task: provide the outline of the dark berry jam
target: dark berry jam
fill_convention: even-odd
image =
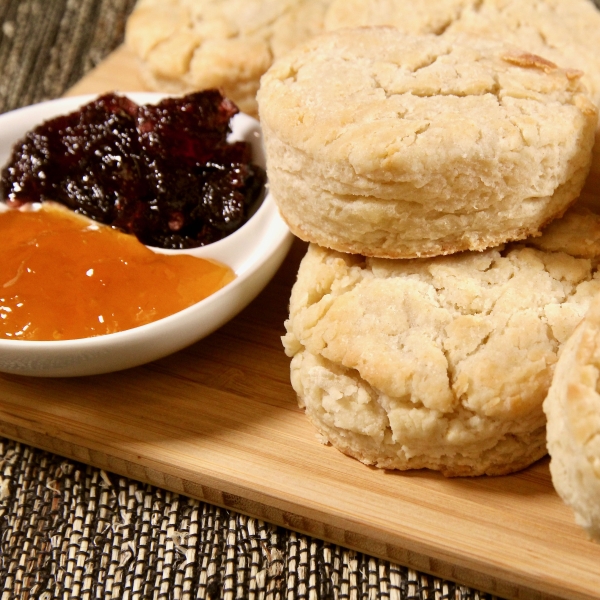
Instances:
[[[246,221],[251,210],[263,197],[266,177],[263,169],[251,162],[251,146],[245,142],[228,143],[231,119],[239,110],[217,90],[207,90],[182,97],[166,99],[156,105],[138,105],[129,99],[115,94],[104,95],[75,112],[45,122],[28,133],[15,146],[8,164],[3,168],[0,180],[0,198],[16,206],[29,202],[55,201],[91,218],[133,234],[146,245],[175,249],[201,246],[221,239],[237,229]]]

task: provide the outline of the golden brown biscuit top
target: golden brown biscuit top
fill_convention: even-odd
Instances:
[[[405,0],[332,0],[325,19],[325,29],[331,31],[339,28],[378,25],[393,26],[406,33],[448,33],[464,32],[516,45],[532,53],[540,55],[565,67],[575,68],[585,72],[584,80],[594,102],[600,105],[600,13],[590,0],[428,0],[424,2],[412,2]]]
[[[600,293],[600,281],[596,265],[591,260],[574,258],[563,253],[542,252],[519,244],[477,253],[463,253],[448,257],[408,260],[373,259],[341,254],[311,246],[292,293],[288,332],[283,342],[290,357],[304,348],[312,354],[357,372],[368,384],[381,391],[393,405],[420,407],[446,414],[466,409],[472,413],[505,420],[516,419],[539,407],[548,388],[560,345],[566,341],[581,319],[594,295]]]
[[[356,173],[377,180],[428,177],[434,165],[440,163],[490,166],[490,161],[505,159],[515,166],[511,157],[568,145],[574,131],[580,131],[596,121],[596,109],[586,96],[575,72],[558,68],[550,62],[499,43],[469,36],[405,35],[392,28],[361,28],[357,30],[342,30],[319,36],[296,48],[274,64],[262,78],[258,97],[261,121],[283,141],[298,149],[332,162],[348,160]]]

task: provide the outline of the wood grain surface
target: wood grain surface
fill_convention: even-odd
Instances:
[[[433,472],[394,473],[369,468],[318,442],[315,431],[300,411],[289,383],[289,363],[280,342],[291,287],[306,245],[297,241],[283,266],[264,292],[240,315],[217,332],[182,352],[139,368],[103,376],[69,379],[39,379],[0,375],[0,434],[89,464],[225,507],[510,599],[600,598],[600,546],[589,541],[552,488],[547,459],[518,474],[504,477],[448,480]],[[73,95],[115,89],[133,91],[144,89],[131,56],[122,47],[69,92]],[[596,193],[596,179],[591,177],[587,193]]]

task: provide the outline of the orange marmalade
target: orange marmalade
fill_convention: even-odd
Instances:
[[[29,340],[58,340],[91,337],[129,329],[157,320],[177,312],[207,297],[234,279],[234,272],[226,266],[187,255],[168,255],[154,253],[132,236],[90,221],[69,211],[44,205],[37,211],[10,210],[0,213],[0,238],[2,242],[0,266],[0,339]]]

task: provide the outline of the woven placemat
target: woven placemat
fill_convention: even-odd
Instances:
[[[20,107],[60,96],[123,41],[125,22],[136,0],[0,0],[0,113]]]
[[[1,599],[34,598],[41,600],[79,598],[233,599],[270,600],[331,599],[364,600],[490,600],[491,596],[378,559],[312,538],[192,499],[153,487],[14,442],[0,439],[0,579]]]

